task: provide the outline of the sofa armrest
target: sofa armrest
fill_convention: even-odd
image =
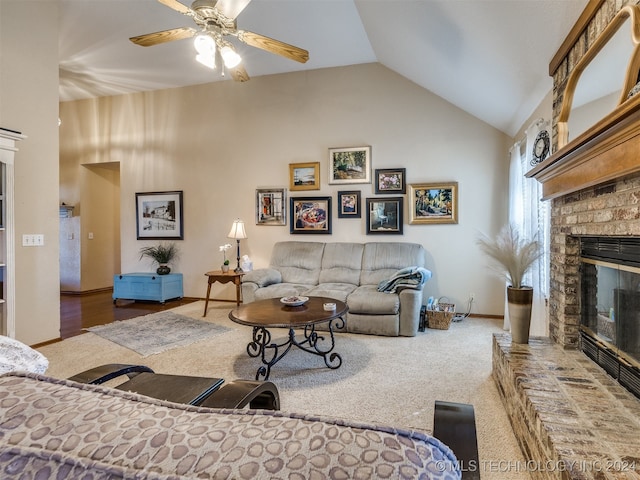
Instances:
[[[251,271],[245,274],[242,279],[242,283],[255,283],[259,287],[264,287],[272,284],[281,283],[282,279],[281,273],[277,270],[269,268],[264,268]]]
[[[423,292],[422,289],[418,290],[410,289],[404,289],[398,292],[400,304],[399,327],[399,336],[416,336],[418,331],[420,315],[420,309],[422,305]]]

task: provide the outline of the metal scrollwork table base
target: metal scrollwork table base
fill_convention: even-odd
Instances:
[[[343,318],[349,310],[345,303],[334,299],[323,297],[310,297],[305,304],[293,307],[282,304],[278,298],[262,300],[239,306],[230,312],[229,318],[236,323],[253,327],[252,339],[247,346],[247,354],[252,357],[260,357],[263,365],[258,368],[255,379],[267,380],[271,372],[271,368],[285,356],[294,346],[308,353],[322,357],[327,367],[331,369],[338,369],[342,363],[342,357],[334,349],[336,342],[334,331],[344,328],[345,323]],[[274,340],[269,330],[275,328],[289,328],[287,338]],[[327,323],[327,331],[318,332],[315,325]],[[324,303],[335,303],[335,310],[324,310]]]

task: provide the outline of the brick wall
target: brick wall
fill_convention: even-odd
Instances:
[[[587,189],[553,200],[551,212],[551,252],[549,316],[550,320],[549,330],[551,339],[567,348],[577,348],[579,333],[579,236],[640,236],[640,174],[608,184]]]
[[[577,348],[579,336],[579,237],[583,235],[620,236],[640,235],[640,174],[614,182],[586,189],[552,201],[551,216],[551,264],[550,277],[549,330],[552,340],[567,348]],[[553,76],[554,85],[553,96],[553,135],[554,151],[557,147],[557,120],[561,106],[566,82],[575,65],[620,9],[627,5],[640,3],[640,0],[606,0]],[[625,72],[619,72],[621,83]]]

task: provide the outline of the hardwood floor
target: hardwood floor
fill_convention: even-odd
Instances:
[[[197,301],[197,298],[184,298],[167,301],[163,305],[158,302],[119,300],[115,306],[113,302],[111,290],[81,295],[69,295],[62,294],[60,298],[60,337],[64,339],[84,333],[83,329],[93,326],[105,324],[165,310]]]

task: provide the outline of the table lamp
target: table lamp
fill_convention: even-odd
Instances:
[[[237,243],[237,266],[234,271],[237,273],[243,272],[240,266],[240,239],[246,239],[247,237],[244,226],[244,222],[240,219],[236,219],[233,223],[230,231],[228,235],[228,238],[236,239]]]

